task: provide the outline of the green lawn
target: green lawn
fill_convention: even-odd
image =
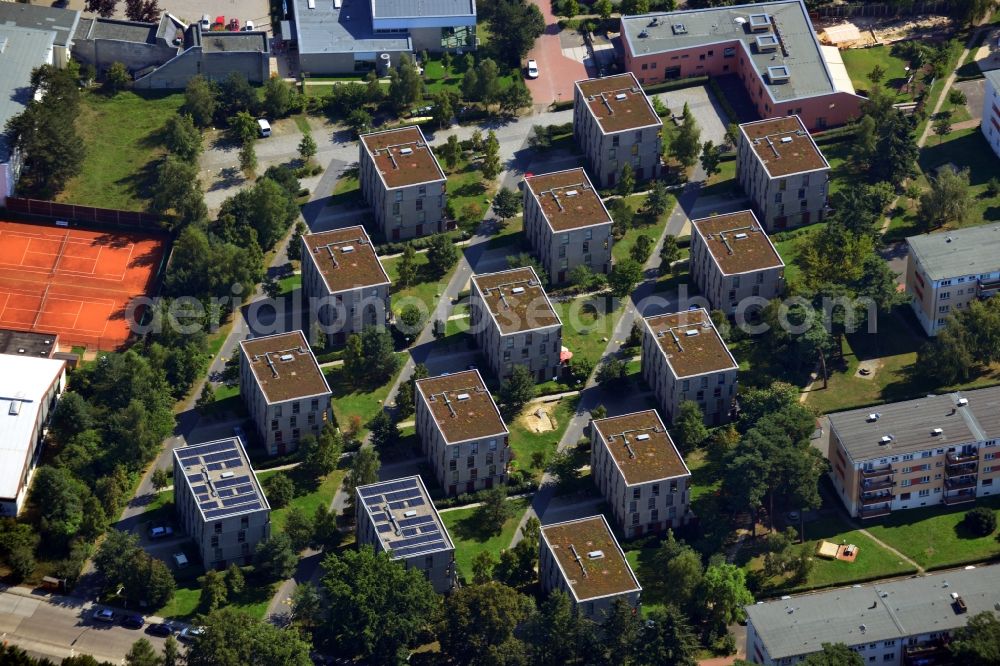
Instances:
[[[909,64],[902,59],[891,55],[891,46],[876,46],[871,48],[849,49],[839,51],[842,57],[852,82],[856,90],[870,90],[872,85],[867,76],[877,64],[886,70],[886,75],[882,82],[883,89],[895,91],[899,101],[910,97],[900,90],[905,83],[907,74],[904,68]]]
[[[98,92],[85,92],[82,96],[77,128],[86,145],[86,156],[79,174],[71,180],[57,198],[57,201],[115,209],[144,211],[148,208],[151,186],[155,180],[155,167],[164,150],[161,144],[160,133],[167,120],[177,112],[184,100],[183,93],[138,93],[125,91],[111,97]]]
[[[967,35],[963,34],[958,37],[952,38],[948,43],[948,58],[944,71],[950,73],[954,71],[958,64],[958,60],[963,50]],[[927,95],[927,109],[933,109],[936,101],[943,91],[947,76],[942,76],[936,80],[930,88]],[[931,121],[929,117],[919,124],[916,129],[915,135],[919,137],[927,123]]]
[[[601,358],[621,314],[623,302],[617,299],[612,299],[603,295],[596,296],[582,296],[571,300],[552,303],[563,324],[563,343],[574,355],[574,359],[585,359],[596,365]]]
[[[155,613],[166,619],[185,621],[190,621],[197,613],[205,611],[200,606],[201,585],[195,578],[178,584],[173,598],[164,606]],[[239,609],[258,619],[263,619],[270,601],[275,591],[276,584],[266,585],[256,585],[253,581],[248,580],[245,590],[238,596],[227,601],[226,606]]]
[[[699,193],[699,197],[709,197],[716,196],[729,197],[742,194],[742,189],[739,185],[736,178],[736,159],[731,159],[720,162],[719,167],[719,171],[711,176],[703,186]]]
[[[509,547],[520,519],[529,505],[529,499],[510,500],[511,509],[510,516],[498,535],[485,534],[475,516],[475,508],[458,509],[440,513],[441,517],[455,546],[455,556],[458,572],[468,580],[472,579],[472,561],[480,552],[489,551],[498,559],[501,551]]]
[[[796,262],[800,249],[810,243],[813,236],[821,231],[826,223],[818,223],[773,236],[774,245],[785,265],[784,274],[786,282],[789,286],[794,286],[800,278],[802,272]]]
[[[955,131],[948,135],[939,144],[939,137],[931,135],[920,153],[919,164],[925,175],[932,176],[937,168],[947,164],[952,164],[959,168],[969,170],[970,189],[975,204],[968,224],[976,225],[1000,220],[1000,196],[990,198],[986,192],[988,180],[998,177],[997,160],[978,127],[963,130]]]
[[[346,374],[342,367],[330,367],[323,370],[331,389],[333,398],[333,411],[338,424],[342,428],[348,427],[352,416],[360,416],[362,424],[361,435],[367,433],[366,424],[381,410],[390,388],[401,370],[408,354],[398,351],[398,369],[391,379],[384,384],[372,387],[366,386],[356,386]]]
[[[959,565],[994,558],[1000,555],[1000,544],[996,533],[986,537],[976,537],[967,532],[961,524],[967,511],[976,505],[991,507],[1000,518],[1000,496],[980,498],[977,504],[966,504],[955,507],[937,506],[898,511],[884,518],[875,520],[868,528],[872,534],[906,555],[925,568],[939,568]]]
[[[287,295],[293,291],[301,288],[301,274],[294,274],[280,279],[278,283],[281,289],[279,297]]]
[[[381,261],[393,284],[390,286],[392,311],[397,314],[408,304],[414,304],[429,316],[434,310],[457,265],[454,266],[439,278],[431,274],[426,253],[417,253],[415,262],[418,269],[417,282],[405,288],[398,282],[398,266],[401,258],[397,256]]]
[[[459,160],[454,169],[447,169],[441,161],[447,177],[447,184],[448,204],[455,213],[456,218],[467,224],[477,226],[488,209],[493,196],[496,191],[496,183],[484,181],[478,162],[463,158]]]
[[[463,56],[454,56],[450,67],[445,68],[439,57],[431,57],[425,67],[424,78],[426,95],[431,95],[446,91],[461,95],[461,86],[465,69]],[[509,75],[504,75],[502,73],[498,78],[500,89],[507,88],[513,81],[513,77]]]
[[[624,236],[620,239],[615,241],[612,248],[612,254],[615,261],[620,262],[628,258],[631,250],[640,235],[647,235],[655,242],[663,232],[675,203],[675,198],[670,196],[666,211],[654,222],[650,216],[636,215],[634,219],[635,226],[627,230]],[[645,195],[631,195],[628,200],[629,206],[633,211],[639,210],[645,200]]]
[[[325,506],[329,508],[337,491],[341,486],[346,476],[346,471],[336,470],[324,478],[315,489],[308,493],[296,496],[289,505],[280,509],[272,509],[271,516],[272,529],[275,533],[282,531],[288,514],[292,507],[297,507],[304,511],[310,518],[314,515],[318,506]],[[279,472],[273,471],[264,471],[257,474],[258,478],[262,484],[268,478]]]
[[[363,201],[358,176],[358,168],[351,168],[346,170],[335,184],[329,199],[327,205],[332,206],[349,206],[360,205]]]
[[[554,451],[566,428],[578,402],[578,397],[573,396],[560,399],[558,404],[550,414],[555,423],[555,428],[549,431],[541,432],[535,432],[525,423],[525,419],[532,415],[539,406],[537,403],[526,406],[521,415],[512,423],[507,423],[510,434],[510,445],[515,463],[519,469],[530,469],[533,453],[538,452],[544,453],[546,462]],[[531,469],[537,478],[541,476],[541,470]]]

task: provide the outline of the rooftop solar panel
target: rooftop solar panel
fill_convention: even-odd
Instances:
[[[226,462],[226,467],[231,469],[236,468],[242,466],[242,460],[237,458]]]
[[[440,540],[435,542],[396,549],[392,549],[393,555],[397,557],[408,557],[416,554],[430,552],[444,548],[446,544]]]
[[[392,530],[391,526],[386,522],[376,525],[376,528],[379,533],[383,533],[388,532]]]
[[[420,516],[412,518],[405,518],[399,521],[399,525],[402,527],[408,527],[416,525],[421,525],[427,523],[433,523],[434,520],[433,516],[428,515],[424,516]]]
[[[208,509],[212,509],[218,507],[218,502],[214,501],[206,501],[201,504],[201,508],[204,510]]]
[[[213,471],[218,471],[223,469],[224,467],[225,466],[220,463],[212,463],[207,465],[208,470]]]
[[[244,484],[250,481],[250,476],[240,476],[234,478],[228,479],[224,479],[216,482],[215,485],[218,488],[222,488]]]

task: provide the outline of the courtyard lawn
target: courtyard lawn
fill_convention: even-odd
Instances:
[[[191,621],[195,615],[207,611],[200,606],[201,585],[196,578],[183,582],[179,582],[174,595],[170,601],[155,613],[168,620]],[[229,598],[225,605],[241,610],[258,619],[263,620],[277,584],[258,585],[250,578],[243,592],[239,595]]]
[[[998,176],[997,159],[990,149],[979,128],[969,128],[952,132],[939,143],[939,137],[931,135],[920,153],[919,164],[925,176],[932,177],[938,168],[949,164],[961,169],[969,169],[970,190],[974,201],[969,225],[977,225],[1000,220],[1000,196],[990,197],[987,192],[987,184],[990,179]]]
[[[885,90],[895,91],[898,100],[909,99],[909,95],[901,91],[906,82],[907,74],[905,67],[909,64],[904,60],[890,54],[891,46],[874,46],[876,47],[841,50],[840,53],[852,82],[856,90],[870,90],[872,85],[867,76],[877,64],[886,70],[886,75],[881,84]]]
[[[461,89],[465,68],[464,56],[454,55],[450,67],[446,68],[439,57],[431,57],[425,65],[424,78],[426,95],[432,95],[442,92],[451,92],[461,95]],[[498,80],[500,89],[504,89],[513,82],[513,77],[501,71]],[[484,30],[481,25],[480,31]]]
[[[382,408],[391,387],[402,368],[408,355],[404,352],[397,352],[398,367],[392,378],[382,385],[376,386],[358,386],[347,376],[343,366],[325,368],[324,372],[332,392],[333,411],[338,425],[342,428],[347,428],[353,416],[360,417],[362,425],[361,436],[367,433],[366,425]]]
[[[391,297],[391,306],[394,314],[398,315],[407,304],[414,304],[429,316],[434,310],[441,295],[444,291],[457,265],[454,266],[439,278],[431,274],[426,253],[421,252],[416,254],[415,262],[418,270],[416,282],[408,287],[403,287],[398,281],[398,267],[401,257],[398,256],[382,260],[382,264],[392,282],[390,289]]]
[[[138,93],[125,91],[111,97],[97,91],[82,93],[77,129],[86,146],[86,155],[79,173],[57,197],[57,201],[112,209],[144,211],[148,208],[158,160],[165,153],[160,134],[168,119],[177,113],[184,100],[183,93]]]
[[[799,251],[808,244],[813,236],[821,231],[826,223],[818,223],[804,227],[772,235],[772,240],[785,265],[784,274],[786,282],[789,286],[794,286],[801,276],[801,271],[796,262]]]
[[[699,197],[733,197],[742,195],[742,188],[740,187],[736,178],[736,159],[728,159],[719,163],[719,171],[711,176],[702,187],[699,193]]]
[[[636,214],[633,222],[634,226],[628,229],[622,238],[614,241],[612,249],[612,256],[617,263],[629,258],[631,249],[640,235],[645,235],[651,238],[655,243],[662,234],[676,201],[671,194],[665,212],[654,221],[651,216]],[[646,199],[646,195],[633,195],[628,198],[629,207],[634,211],[640,210]]]
[[[478,163],[463,156],[457,163],[454,169],[446,169],[442,159],[442,167],[445,171],[447,178],[448,205],[462,225],[472,225],[474,229],[481,221],[491,205],[491,201],[497,189],[494,181],[488,182],[484,180]]]
[[[950,507],[938,506],[896,511],[889,516],[874,521],[866,527],[874,535],[927,569],[949,567],[996,558],[1000,553],[1000,544],[996,533],[985,537],[977,537],[969,533],[962,524],[965,514],[974,506],[987,506],[1000,516],[1000,496],[980,498],[976,504],[966,504]]]
[[[602,294],[595,296],[582,296],[566,301],[554,301],[552,305],[562,321],[562,344],[574,354],[574,359],[585,359],[596,365],[601,358],[622,312],[622,301]]]
[[[276,532],[283,531],[287,516],[292,507],[300,508],[310,519],[315,514],[317,507],[322,506],[329,508],[337,492],[342,485],[347,473],[343,470],[335,470],[321,480],[319,484],[308,492],[297,496],[285,507],[278,509],[272,509],[271,514],[272,530]],[[258,478],[261,483],[278,472],[273,471],[258,472]],[[291,473],[295,470],[288,470],[286,474]]]
[[[577,395],[559,399],[553,408],[552,403],[529,403],[515,421],[507,424],[510,434],[509,440],[512,453],[512,458],[519,469],[530,470],[536,479],[541,477],[542,469],[532,468],[532,458],[535,453],[541,453],[546,463],[554,452],[574,413],[579,399]],[[550,419],[555,421],[554,429],[541,432],[537,432],[531,428],[531,422],[535,420],[534,414],[536,410],[544,406],[549,407]]]
[[[335,184],[328,201],[327,205],[332,206],[353,206],[362,204],[362,194],[360,190],[360,185],[358,177],[358,169],[355,167],[346,170]]]
[[[472,574],[472,560],[481,552],[489,552],[498,560],[501,551],[509,548],[512,539],[522,516],[528,507],[530,500],[526,498],[508,501],[511,507],[510,516],[504,524],[499,534],[485,533],[475,515],[476,508],[466,508],[440,512],[441,517],[455,546],[455,559],[459,574],[471,582]]]

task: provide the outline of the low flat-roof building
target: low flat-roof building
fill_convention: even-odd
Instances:
[[[446,194],[446,177],[418,125],[362,135],[360,139],[359,176],[361,190],[366,202],[373,208],[376,228],[388,240],[396,241],[441,232],[455,226],[445,218]]]
[[[533,268],[525,267],[494,273],[473,276],[471,280],[470,311],[470,330],[493,372],[502,380],[510,376],[515,365],[526,366],[540,383],[557,375],[561,367],[562,323],[552,306]]]
[[[432,53],[474,49],[476,45],[476,5],[474,0],[425,0],[418,4],[405,0],[335,0],[323,2],[312,0],[294,0],[292,11],[295,29],[294,34],[302,70],[314,74],[353,74],[377,69],[379,76],[386,76],[385,69],[390,65],[397,66],[402,53],[416,53],[426,50]]]
[[[1000,600],[1000,567],[992,565],[912,577],[888,582],[878,582],[792,596],[747,606],[746,658],[754,663],[775,666],[797,663],[810,654],[821,651],[824,643],[843,643],[859,654],[863,662],[894,666],[955,663],[946,647],[949,638],[955,630],[965,626],[971,617],[984,612],[1000,617],[996,607]]]
[[[760,298],[769,300],[780,295],[784,287],[783,271],[784,263],[751,210],[693,220],[690,253],[690,273],[695,283],[713,308],[731,315],[754,303],[760,304]]]
[[[23,331],[8,329],[0,329],[0,354],[7,354],[20,355],[44,358],[51,358],[58,348],[58,335],[53,333],[47,333]]]
[[[551,283],[564,283],[575,266],[584,265],[597,273],[609,273],[612,262],[612,218],[583,168],[562,171],[525,177],[524,200],[524,231],[531,245],[539,257]]]
[[[622,170],[626,164],[631,165],[635,180],[639,182],[657,177],[660,171],[661,137],[662,122],[633,74],[627,73],[602,78],[577,81],[574,90],[574,139],[584,153],[591,172],[600,187],[613,187],[620,179]]]
[[[378,552],[386,552],[394,559],[402,561],[406,566],[423,571],[437,592],[445,593],[454,587],[456,574],[453,543],[419,475],[357,487],[356,492],[356,509],[357,541],[359,545],[370,545]]]
[[[830,414],[829,458],[831,465],[830,478],[850,515],[868,518],[883,516],[893,511],[938,504],[952,505],[969,502],[1000,489],[1000,449],[996,446],[1000,433],[1000,386],[965,392],[928,396],[923,398]]]
[[[508,432],[497,407],[478,370],[473,369],[416,381],[416,431],[424,451],[440,485],[451,495],[470,493],[505,483],[510,455]]]
[[[63,69],[67,64],[74,46],[77,27],[81,19],[79,11],[67,8],[15,2],[1,2],[0,7],[0,25],[15,26],[22,28],[53,33],[53,51],[51,64]]]
[[[1000,290],[1000,231],[994,223],[977,226],[910,237],[906,239],[908,256],[905,285],[914,313],[928,336],[935,336],[945,326],[951,313],[969,308],[970,301],[992,297]]]
[[[860,115],[862,98],[856,94],[849,75],[835,48],[829,53],[822,49],[814,32],[805,3],[800,0],[781,1],[628,16],[620,19],[625,69],[635,74],[643,85],[698,76],[738,76],[761,118],[781,117],[794,114],[800,115],[809,129],[821,129],[844,124]]]
[[[823,220],[826,208],[830,165],[797,115],[741,124],[737,149],[737,179],[752,203],[756,215],[769,232]]]
[[[270,455],[282,455],[296,448],[301,437],[307,434],[318,435],[325,423],[332,420],[331,391],[302,330],[241,341],[240,380],[241,394],[264,446]]]
[[[326,334],[328,343],[339,344],[350,334],[360,332],[366,327],[378,324],[386,325],[391,315],[389,290],[390,279],[384,269],[367,234],[361,225],[302,236],[302,285],[304,300],[312,315],[312,320],[318,323]]]
[[[33,356],[0,354],[0,516],[16,516],[23,506],[34,470],[44,443],[45,424],[65,386],[66,368],[65,361]]]
[[[240,439],[233,437],[205,443],[173,449],[174,465],[173,478],[175,508],[182,528],[197,544],[205,569],[223,569],[232,564],[241,566],[250,564],[257,544],[270,537],[270,508]]]
[[[619,416],[593,420],[591,424],[591,470],[594,481],[610,505],[619,527],[628,539],[686,525],[692,516],[689,509],[690,472],[656,410],[647,410]]]
[[[718,425],[730,420],[736,392],[738,365],[719,334],[706,310],[699,309],[644,318],[641,366],[643,379],[653,388],[659,407],[672,419],[676,417],[681,403],[687,400],[697,402],[701,408],[707,424]]]
[[[567,594],[577,613],[599,623],[609,614],[616,600],[620,599],[639,612],[641,587],[603,515],[547,525],[541,527],[539,579],[544,593],[561,590]]]

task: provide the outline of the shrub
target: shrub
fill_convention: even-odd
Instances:
[[[997,521],[995,513],[989,507],[976,507],[966,513],[963,523],[967,529],[974,534],[981,537],[987,536],[993,533],[996,529],[997,525]]]

